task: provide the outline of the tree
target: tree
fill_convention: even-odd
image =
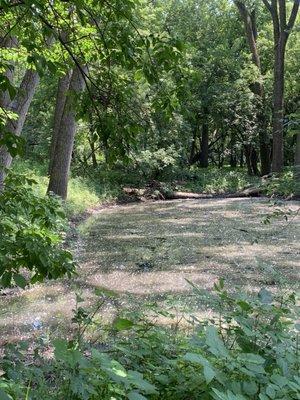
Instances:
[[[10,133],[16,136],[20,136],[23,128],[29,107],[35,92],[37,86],[39,82],[39,76],[37,71],[32,69],[28,69],[25,73],[21,83],[17,94],[13,101],[8,105],[8,110],[16,114],[18,119],[9,119],[6,125],[5,129]],[[0,148],[0,189],[3,187],[5,175],[5,169],[9,168],[11,164],[12,160],[12,156],[5,145]]]
[[[285,56],[287,41],[295,23],[299,8],[300,0],[294,0],[289,19],[287,21],[287,7],[286,0],[271,0],[271,3],[267,0],[262,0],[271,15],[273,24],[274,46],[274,75],[273,98],[273,144],[272,167],[272,172],[281,172],[284,164],[283,146],[284,148],[283,137],[284,109],[284,97],[285,75]]]
[[[255,9],[249,10],[243,1],[234,1],[237,7],[244,25],[246,38],[251,52],[253,64],[257,67],[259,74],[257,81],[252,86],[252,91],[259,99],[259,110],[258,114],[259,124],[258,126],[259,132],[260,158],[261,162],[261,174],[264,175],[269,174],[271,169],[270,156],[270,147],[267,132],[267,128],[265,112],[265,99],[260,57],[257,45],[258,30],[256,24],[256,13]]]
[[[52,159],[50,161],[50,178],[47,192],[51,192],[65,199],[67,198],[68,179],[76,130],[76,97],[83,91],[85,82],[82,68],[75,67],[72,73],[69,86],[69,92],[66,97],[64,93],[61,93],[62,98],[58,97],[58,103],[64,103],[62,114],[59,107],[58,110],[57,123],[59,126],[55,127],[54,133]],[[62,87],[62,83],[66,83],[64,81],[60,81],[60,90]]]

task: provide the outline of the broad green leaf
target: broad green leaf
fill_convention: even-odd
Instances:
[[[148,399],[139,393],[135,391],[131,391],[133,392],[128,393],[128,400],[146,400]]]
[[[119,331],[131,329],[133,327],[134,323],[130,320],[121,318],[118,318],[114,321],[113,326],[114,328]]]
[[[14,274],[13,277],[14,280],[17,285],[18,286],[22,288],[22,289],[26,289],[25,288],[27,284],[27,282],[25,278],[20,274]]]

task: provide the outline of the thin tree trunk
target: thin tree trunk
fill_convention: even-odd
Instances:
[[[242,148],[240,151],[240,160],[239,164],[242,169],[244,165],[244,152]]]
[[[58,136],[62,117],[69,88],[72,74],[72,71],[70,70],[61,78],[58,83],[58,87],[56,97],[56,102],[54,114],[53,131],[51,141],[49,157],[49,162],[48,175],[50,176],[52,170],[53,164],[53,158],[56,146]]]
[[[65,199],[67,198],[68,180],[76,129],[76,95],[82,91],[84,87],[84,79],[82,73],[77,66],[73,71],[70,83],[70,93],[67,95],[62,116],[56,142],[55,150],[53,154],[52,166],[47,193],[51,192]]]
[[[15,112],[18,116],[17,120],[9,120],[6,126],[6,130],[12,133],[17,136],[20,136],[25,122],[29,107],[33,98],[36,88],[39,82],[39,76],[36,70],[27,70],[22,80],[18,93],[13,101],[9,107],[9,111]],[[12,161],[12,157],[5,146],[0,147],[0,191],[3,187],[5,176],[5,169],[9,168]]]
[[[230,165],[232,168],[236,168],[237,166],[237,157],[235,148],[236,142],[236,138],[234,133],[232,131],[231,135],[230,146]]]
[[[201,168],[207,168],[208,166],[209,145],[209,133],[208,114],[208,110],[206,107],[204,110],[204,120],[202,126],[201,143],[201,147],[199,163]]]
[[[194,128],[192,143],[191,142],[191,146],[189,160],[189,164],[191,165],[195,163],[196,149],[197,130],[197,127]]]
[[[251,158],[251,165],[253,173],[255,176],[259,176],[260,174],[258,167],[258,156],[255,148],[252,145]]]
[[[253,174],[252,166],[251,161],[251,144],[246,144],[244,145],[245,153],[246,163],[247,167],[247,171],[248,175],[252,176]]]

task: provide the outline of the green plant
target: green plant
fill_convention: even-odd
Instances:
[[[34,353],[29,351],[32,346],[21,344],[8,348],[0,365],[4,372],[0,382],[1,394],[4,399],[22,400],[26,391],[28,400],[46,399],[86,400],[103,399],[156,400],[160,399],[249,400],[297,400],[300,393],[299,367],[300,359],[296,317],[295,298],[293,294],[273,297],[271,293],[263,288],[256,296],[238,293],[228,293],[221,280],[215,287],[214,293],[206,293],[193,284],[198,302],[209,304],[214,316],[208,319],[189,318],[193,334],[174,326],[174,314],[168,310],[160,310],[157,305],[151,304],[142,312],[131,311],[116,318],[112,325],[106,328],[109,334],[105,343],[89,343],[82,340],[86,327],[92,324],[95,310],[90,313],[78,306],[73,321],[79,326],[80,339],[68,341],[59,339],[53,342],[54,354],[45,361],[45,347],[36,343]],[[162,316],[172,319],[172,326],[160,326],[157,319]]]
[[[6,287],[11,285],[12,279],[17,286],[24,288],[28,282],[33,283],[42,281],[46,278],[55,279],[66,274],[71,275],[74,271],[75,267],[71,253],[63,248],[65,217],[61,203],[57,198],[48,196],[40,196],[34,189],[35,181],[23,175],[10,174],[5,181],[5,189],[0,196],[0,268],[1,286]]]

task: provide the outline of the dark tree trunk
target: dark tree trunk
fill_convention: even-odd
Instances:
[[[252,146],[251,157],[251,165],[253,173],[253,175],[258,176],[260,175],[260,172],[258,168],[258,156],[255,148],[253,147]]]
[[[56,142],[55,150],[53,154],[52,166],[48,188],[47,193],[51,192],[65,199],[67,198],[68,180],[76,129],[76,95],[82,91],[84,87],[84,79],[82,73],[77,66],[73,71],[70,83],[70,93],[67,95],[62,115]]]
[[[253,145],[251,144],[245,144],[244,147],[246,162],[248,175],[254,176],[253,175],[259,176],[260,174],[258,167],[258,159],[257,152]]]
[[[244,165],[244,154],[243,149],[241,149],[240,154],[240,160],[239,164],[242,169]]]
[[[279,42],[275,48],[275,57],[274,73],[273,106],[273,148],[272,171],[275,172],[281,172],[284,164],[284,145],[283,141],[284,113],[284,73],[285,55],[286,39],[282,34]]]
[[[252,166],[251,161],[251,144],[246,144],[244,145],[245,153],[246,163],[247,167],[247,171],[248,175],[252,176],[253,174]]]
[[[294,2],[288,22],[287,19],[286,0],[271,0],[271,4],[268,0],[263,0],[263,2],[270,13],[273,21],[274,45],[274,77],[273,100],[273,140],[272,163],[272,172],[281,172],[284,164],[283,122],[284,116],[284,84],[285,78],[284,74],[285,58],[285,50],[289,35],[294,26],[299,8],[299,0],[294,0]]]
[[[231,133],[230,148],[230,165],[232,168],[236,168],[237,166],[237,158],[235,146],[236,146],[236,141],[235,134],[233,133]]]
[[[208,115],[208,111],[206,107],[204,110],[204,120],[202,125],[201,142],[201,148],[199,162],[200,167],[205,168],[209,167],[208,166],[209,146],[209,132]]]
[[[245,29],[245,33],[252,56],[252,60],[259,70],[260,77],[258,81],[254,83],[251,87],[252,92],[259,98],[258,121],[259,144],[261,165],[261,172],[263,176],[269,173],[271,169],[270,152],[270,146],[267,131],[267,126],[264,107],[265,103],[264,87],[262,81],[261,63],[257,45],[257,31],[255,11],[249,12],[244,2],[238,1],[234,1],[237,7],[244,24]]]
[[[96,152],[95,143],[93,139],[94,138],[89,137],[88,139],[91,151],[91,155],[93,168],[97,168],[98,165],[96,156]]]

